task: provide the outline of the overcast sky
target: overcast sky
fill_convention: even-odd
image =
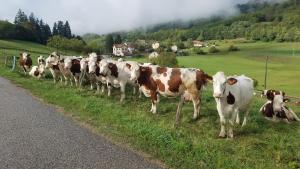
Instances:
[[[36,17],[41,18],[49,24],[52,29],[52,27],[54,22],[60,20],[68,20],[71,26],[72,31],[77,34],[92,33],[99,33],[99,34],[123,30],[127,30],[138,27],[167,21],[178,20],[176,19],[187,20],[197,18],[202,18],[217,14],[227,15],[231,15],[236,13],[235,5],[249,0],[0,0],[0,20],[8,20],[12,22],[19,8],[23,10],[28,16],[32,11]]]

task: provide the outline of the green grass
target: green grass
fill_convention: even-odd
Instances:
[[[181,127],[177,130],[173,127],[178,99],[171,99],[161,98],[158,114],[154,115],[149,112],[151,104],[148,98],[139,99],[128,91],[126,100],[124,104],[119,103],[119,92],[115,89],[111,98],[103,95],[95,95],[93,91],[77,89],[53,84],[51,80],[38,80],[26,77],[18,73],[11,72],[1,66],[0,75],[10,79],[15,83],[27,89],[47,102],[59,105],[69,112],[72,112],[72,117],[91,125],[99,132],[105,134],[119,142],[128,144],[137,149],[150,154],[165,163],[169,167],[176,168],[300,168],[300,124],[273,123],[265,120],[258,111],[264,100],[258,97],[255,98],[250,114],[250,118],[246,127],[236,126],[235,131],[236,137],[232,139],[221,139],[217,138],[219,131],[219,120],[210,85],[204,92],[202,97],[201,118],[196,122],[191,121],[193,108],[191,103],[187,103],[183,109],[183,117],[181,121]],[[268,51],[276,53],[276,50],[282,51],[282,55],[272,57],[287,61],[286,62],[271,60],[270,69],[278,74],[277,70],[282,67],[287,68],[284,75],[295,78],[299,77],[299,67],[292,68],[286,65],[295,65],[299,58],[299,54],[293,58],[284,50],[294,44],[267,44],[255,43],[257,44],[240,44],[241,51],[234,53],[223,52],[217,55],[197,56],[179,57],[179,63],[185,66],[200,67],[211,74],[218,70],[223,70],[227,73],[232,74],[245,73],[261,81],[260,67],[263,67],[262,59],[257,55],[252,56],[252,54]],[[296,88],[299,83],[299,81],[288,80],[284,89],[298,96],[299,92]],[[276,84],[270,76],[269,83],[277,87],[283,83]],[[292,107],[299,114],[300,108]],[[285,75],[292,71],[294,75]],[[290,59],[296,59],[290,63]],[[284,79],[280,75],[278,79]]]

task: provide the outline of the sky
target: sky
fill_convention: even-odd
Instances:
[[[236,3],[243,3],[250,0],[0,0],[0,20],[6,20],[13,22],[18,9],[23,10],[28,16],[32,11],[36,17],[41,18],[52,27],[54,22],[60,20],[64,21],[68,19],[73,33],[81,35],[85,33],[95,33],[102,34],[111,32],[128,30],[139,27],[143,27],[159,23],[176,20],[187,20],[199,18],[206,18],[215,15],[233,15],[238,13],[235,7]]]

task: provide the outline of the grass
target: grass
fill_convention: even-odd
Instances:
[[[165,163],[169,167],[176,168],[300,168],[300,124],[273,123],[265,120],[258,111],[264,100],[256,97],[252,106],[248,123],[244,129],[237,125],[235,130],[236,138],[232,139],[221,139],[217,138],[219,131],[219,121],[210,85],[205,91],[202,98],[201,117],[198,121],[191,122],[193,108],[191,103],[187,103],[183,109],[183,117],[181,121],[181,127],[177,130],[173,127],[178,99],[170,99],[162,98],[159,107],[159,114],[154,115],[149,112],[151,103],[148,98],[139,99],[128,91],[126,100],[124,104],[119,103],[119,92],[115,89],[111,98],[104,95],[95,95],[94,91],[84,90],[53,84],[51,80],[38,80],[26,77],[18,73],[11,72],[1,66],[0,75],[27,89],[47,102],[58,105],[71,112],[74,118],[89,124],[99,132],[108,135],[119,142],[128,144],[136,149],[150,154]],[[185,66],[200,67],[212,74],[217,70],[223,70],[227,73],[232,74],[246,73],[256,78],[261,82],[260,69],[263,65],[257,55],[251,56],[254,52],[265,51],[283,50],[282,55],[274,56],[287,61],[289,65],[296,65],[295,61],[299,61],[299,54],[293,58],[284,50],[293,44],[283,44],[282,50],[275,44],[254,44],[240,44],[241,52],[231,53],[222,52],[216,55],[179,57],[179,63]],[[296,72],[292,75],[286,75],[294,78],[299,77],[299,68],[295,67],[296,71],[282,62],[273,60],[273,56],[269,67],[275,70],[283,67],[287,69],[284,73]],[[285,89],[295,94],[299,94],[296,88],[299,81],[288,80]],[[273,82],[270,75],[270,85],[280,85]],[[295,111],[300,112],[299,108],[293,107]],[[291,63],[289,59],[296,59]],[[278,75],[279,79],[285,78]],[[268,48],[274,45],[274,49]]]

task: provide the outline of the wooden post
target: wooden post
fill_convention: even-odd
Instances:
[[[12,69],[10,70],[14,71],[15,70],[16,62],[16,56],[13,56],[13,62]]]
[[[269,56],[266,57],[265,70],[265,74],[264,85],[265,91],[267,88],[267,80],[268,68],[268,64]]]

